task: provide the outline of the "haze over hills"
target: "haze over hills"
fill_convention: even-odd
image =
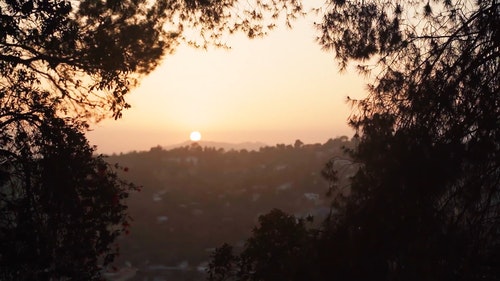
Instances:
[[[120,255],[114,264],[117,268],[126,269],[128,263],[139,269],[132,280],[143,280],[198,281],[205,280],[205,270],[213,250],[226,242],[236,245],[236,249],[240,249],[261,215],[277,208],[300,217],[313,216],[317,224],[331,212],[330,200],[327,196],[329,184],[322,175],[326,163],[331,160],[334,168],[339,171],[339,185],[347,185],[347,180],[357,169],[344,152],[346,147],[353,147],[354,142],[346,137],[340,137],[321,144],[305,144],[300,141],[290,144],[278,144],[270,147],[262,143],[243,143],[235,144],[206,141],[181,143],[178,148],[167,149],[158,146],[146,151],[114,155],[106,158],[112,166],[116,163],[128,169],[119,172],[120,177],[141,186],[141,191],[132,193],[127,200],[129,214],[133,219],[130,228],[130,234],[119,237]],[[236,147],[245,147],[246,150],[237,150]]]
[[[222,148],[226,151],[233,150],[237,151],[245,149],[251,151],[258,151],[262,147],[268,146],[268,144],[261,142],[252,142],[230,143],[226,142],[208,141],[201,140],[196,142],[198,144],[202,147],[212,147],[218,149]],[[181,143],[167,146],[162,146],[163,149],[168,150],[186,146],[189,146],[195,142],[191,141],[186,141]]]

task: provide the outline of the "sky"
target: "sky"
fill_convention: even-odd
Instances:
[[[291,144],[298,138],[305,143],[324,143],[330,138],[346,135],[350,137],[355,133],[347,125],[347,120],[352,108],[346,103],[346,97],[360,98],[364,96],[366,82],[351,67],[340,74],[332,52],[323,51],[315,39],[317,32],[313,26],[314,18],[310,16],[293,22],[293,29],[280,26],[264,38],[249,39],[242,35],[230,36],[226,42],[231,46],[231,50],[212,48],[206,50],[180,45],[174,55],[167,55],[161,65],[152,73],[143,79],[140,85],[129,94],[128,101],[133,107],[123,112],[121,120],[106,120],[92,126],[92,130],[87,135],[91,144],[96,145],[98,153],[113,153],[148,150],[152,147],[173,145],[189,140],[191,131],[200,131],[203,140],[235,143],[246,142],[263,142],[269,145],[280,143]]]

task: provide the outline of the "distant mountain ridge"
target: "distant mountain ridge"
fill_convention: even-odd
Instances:
[[[163,149],[168,150],[174,149],[180,147],[189,146],[194,143],[198,143],[202,147],[214,147],[217,149],[221,148],[226,151],[233,150],[239,151],[244,149],[249,150],[253,150],[258,151],[262,147],[268,146],[268,144],[261,142],[251,142],[231,143],[211,141],[200,141],[196,142],[190,141],[186,141],[181,143],[173,145],[165,146],[162,147]]]

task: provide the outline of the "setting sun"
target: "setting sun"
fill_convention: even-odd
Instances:
[[[201,139],[201,133],[197,131],[192,131],[194,132],[191,132],[190,136],[190,140],[193,141],[200,141]]]
[[[355,73],[347,72],[341,76],[331,53],[322,51],[314,39],[316,30],[313,23],[319,20],[312,14],[296,21],[292,30],[280,25],[267,37],[257,40],[249,40],[244,36],[236,36],[227,41],[231,49],[210,48],[202,50],[181,44],[172,55],[153,72],[142,80],[140,84],[128,98],[132,108],[126,111],[120,120],[104,120],[87,133],[92,143],[97,145],[99,153],[111,154],[136,150],[143,151],[157,145],[168,147],[191,140],[190,133],[194,131],[203,132],[200,141],[209,139],[214,141],[232,143],[249,142],[261,142],[271,146],[278,143],[291,144],[298,139],[306,143],[322,143],[333,137],[345,135],[350,137],[355,133],[346,121],[352,109],[345,104],[346,98],[363,99],[366,82]],[[127,139],[127,142],[112,142],[118,138]]]

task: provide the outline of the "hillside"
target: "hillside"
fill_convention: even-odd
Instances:
[[[352,145],[346,137],[328,140],[325,144],[305,145],[298,141],[293,146],[280,144],[272,147],[262,147],[258,151],[234,150],[227,151],[197,144],[167,150],[157,147],[147,152],[137,152],[109,157],[109,163],[117,163],[129,169],[121,176],[143,187],[141,192],[133,193],[128,201],[130,214],[134,219],[130,235],[120,238],[121,255],[115,264],[120,268],[127,261],[139,269],[135,280],[153,279],[158,280],[203,280],[204,267],[213,249],[225,242],[239,245],[249,235],[259,216],[275,208],[301,216],[313,215],[318,223],[330,210],[328,200],[325,196],[329,184],[321,177],[321,171],[328,160],[335,159],[334,164],[344,171],[340,178],[346,178],[354,172],[354,167],[345,157],[342,147]]]
[[[253,150],[258,151],[260,148],[268,146],[264,143],[260,142],[252,142],[230,143],[223,142],[207,141],[202,140],[197,142],[201,147],[207,147],[219,149],[221,148],[226,151],[233,150],[249,150],[249,151]],[[162,146],[162,149],[166,150],[170,150],[187,146],[189,146],[194,142],[190,141],[186,141],[175,145]]]

